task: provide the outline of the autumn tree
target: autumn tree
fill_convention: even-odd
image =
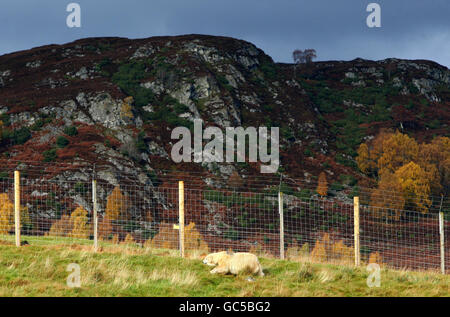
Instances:
[[[9,198],[7,193],[2,193],[0,196],[0,234],[7,234],[14,229],[14,204]],[[21,227],[22,229],[31,227],[31,221],[29,215],[28,208],[20,205]]]
[[[432,192],[439,193],[447,195],[450,194],[450,138],[446,137],[438,137],[428,144],[423,144],[420,146],[418,158],[418,163],[425,171],[428,175],[430,182]]]
[[[88,212],[83,208],[84,207],[78,206],[72,213],[70,219],[72,229],[71,232],[70,236],[76,238],[80,238],[85,239],[89,238]]]
[[[358,167],[360,171],[366,174],[370,174],[374,169],[375,171],[376,163],[370,157],[370,153],[368,145],[366,143],[362,143],[359,147],[357,151],[357,155],[356,160]]]
[[[185,228],[185,248],[188,250],[199,250],[206,251],[206,253],[209,249],[207,244],[204,240],[200,232],[196,229],[195,224],[194,222],[190,222]]]
[[[99,237],[103,239],[108,239],[114,230],[113,223],[117,221],[125,221],[129,219],[129,215],[128,211],[130,204],[128,197],[121,193],[120,186],[116,186],[108,197],[106,207],[105,214],[103,218],[99,224]]]
[[[383,259],[381,255],[378,251],[375,252],[371,252],[369,257],[368,264],[375,263],[381,266],[382,264],[383,266]]]
[[[413,206],[417,210],[423,213],[427,212],[431,202],[429,198],[430,192],[430,184],[428,175],[417,163],[411,162],[406,164],[397,170],[394,175],[398,181],[402,189],[403,194],[405,199],[408,206]]]
[[[392,132],[386,130],[382,130],[375,138],[365,143],[361,144],[357,152],[358,156],[356,157],[356,161],[360,170],[367,175],[372,176],[378,176],[378,161],[383,153],[383,145],[385,141],[389,139],[393,136]]]
[[[371,193],[371,205],[383,209],[388,213],[392,211],[405,209],[427,212],[431,204],[430,197],[431,193],[440,194],[448,194],[450,190],[450,137],[439,137],[428,143],[419,143],[407,135],[399,132],[394,133],[384,132],[372,140],[360,145],[356,160],[360,170],[370,176],[378,177],[378,188]],[[395,215],[396,219],[401,215]]]
[[[105,217],[104,217],[99,221],[98,228],[98,233],[99,239],[106,240],[113,237],[114,236],[111,236],[113,229],[112,225],[111,220]]]
[[[124,119],[133,119],[132,106],[134,99],[132,96],[128,96],[130,97],[126,97],[123,101],[121,109],[121,117]]]
[[[61,237],[65,237],[70,235],[72,231],[72,226],[71,217],[68,215],[62,215],[62,217],[58,220],[53,223],[47,235],[52,236]]]
[[[127,220],[128,216],[129,201],[127,196],[123,195],[121,191],[119,186],[116,186],[108,197],[107,202],[105,213],[105,217],[111,221],[122,220]]]
[[[343,240],[335,241],[332,240],[329,233],[325,233],[322,238],[317,240],[313,249],[311,253],[311,260],[314,262],[336,262],[343,263],[341,262],[351,263],[354,258],[354,249],[345,245]]]
[[[322,196],[326,196],[328,191],[328,184],[325,173],[323,172],[322,171],[319,175],[318,181],[318,185],[316,190],[318,194]]]
[[[8,196],[6,193],[2,193],[1,195],[0,193],[0,234],[8,234],[10,230],[12,230],[14,226],[14,204],[10,201]]]
[[[402,211],[405,205],[405,199],[403,193],[402,187],[397,178],[393,174],[389,173],[384,173],[381,177],[377,188],[372,191],[370,198],[370,204],[373,208],[373,214],[381,219],[392,219],[399,220],[402,214]]]
[[[243,189],[244,182],[242,178],[237,171],[233,171],[228,180],[228,185],[231,187],[229,188]]]
[[[121,243],[127,245],[134,244],[135,242],[134,238],[133,237],[130,233],[127,233],[127,234],[123,242]]]
[[[173,228],[173,225],[166,223],[160,223],[158,233],[151,240],[149,239],[146,243],[147,246],[161,248],[170,249],[174,249],[178,248],[179,235],[179,231]],[[185,250],[198,250],[206,252],[210,249],[209,248],[198,229],[195,227],[195,223],[191,222],[185,228]]]
[[[403,209],[416,210],[426,214],[431,204],[429,197],[430,193],[430,184],[428,175],[417,163],[410,162],[397,170],[394,174],[387,172],[383,173],[379,182],[378,187],[372,192],[370,205],[374,207],[374,214],[382,218],[386,218],[399,220],[403,213]]]
[[[396,132],[395,134],[383,141],[382,150],[382,154],[377,163],[378,167],[378,173],[381,174],[385,172],[393,173],[399,168],[404,165],[417,160],[419,151],[419,146],[417,142],[412,138],[405,134],[399,133],[401,132]]]

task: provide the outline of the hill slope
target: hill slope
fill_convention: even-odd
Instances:
[[[180,125],[190,126],[193,118],[202,118],[206,125],[225,126],[278,126],[281,130],[281,171],[287,175],[304,177],[308,181],[324,169],[328,169],[331,181],[338,180],[338,175],[349,174],[359,178],[353,158],[357,147],[365,138],[370,138],[381,128],[402,129],[420,140],[430,139],[434,135],[450,135],[450,70],[433,62],[391,59],[376,61],[363,60],[318,62],[296,67],[289,64],[278,64],[251,43],[231,38],[197,35],[132,40],[121,38],[87,38],[63,45],[51,45],[0,56],[0,114],[5,128],[0,149],[2,157],[19,161],[27,160],[69,162],[78,160],[145,175],[154,169],[171,169],[214,172],[226,177],[236,171],[240,174],[259,174],[259,164],[174,164],[170,157],[171,146],[170,131]],[[60,149],[56,144],[58,136],[64,136],[69,142]],[[75,135],[68,135],[67,127],[75,126],[79,132]],[[145,183],[148,178],[140,177]]]

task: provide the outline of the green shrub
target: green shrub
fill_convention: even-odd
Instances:
[[[357,182],[356,178],[352,175],[349,175],[343,174],[339,177],[342,184],[353,187]]]
[[[45,122],[43,119],[38,119],[31,127],[30,129],[33,131],[38,131],[44,126]]]
[[[77,130],[76,126],[68,126],[64,128],[64,133],[69,136],[74,136],[78,134],[78,130]]]
[[[440,119],[435,119],[429,122],[425,123],[425,126],[429,128],[430,129],[436,129],[440,128],[441,124],[439,120]]]
[[[8,179],[8,172],[0,172],[0,181],[2,181]]]
[[[296,140],[295,139],[294,133],[289,126],[282,126],[280,130],[282,136],[284,140],[287,140],[292,142]]]
[[[420,91],[419,90],[414,84],[410,83],[407,86],[408,89],[411,94],[419,94]]]
[[[104,58],[95,66],[95,70],[101,73],[102,76],[109,77],[110,75],[110,73],[105,69],[112,65],[112,62],[110,58]]]
[[[333,182],[330,187],[331,190],[336,191],[342,191],[343,189],[343,185],[338,182]]]
[[[141,61],[132,61],[134,62],[123,64],[121,65],[116,73],[112,77],[112,81],[117,84],[124,93],[134,98],[134,102],[137,107],[141,107],[145,106],[154,100],[154,95],[151,90],[140,86],[141,80],[146,77],[146,69],[147,67],[145,63]]]
[[[5,113],[0,115],[0,121],[2,121],[4,126],[6,127],[10,126],[11,122],[10,119],[10,115]]]
[[[272,81],[276,79],[277,75],[277,72],[275,64],[274,64],[269,61],[263,61],[261,64],[260,69],[263,73],[267,79],[272,80]]]
[[[345,166],[346,166],[350,167],[355,168],[357,167],[355,162],[354,161],[347,158],[343,155],[339,153],[340,154],[337,154],[335,158],[336,162]]]
[[[87,185],[86,183],[78,182],[74,185],[74,189],[76,193],[78,193],[83,194],[87,192]]]
[[[359,188],[358,186],[354,186],[352,189],[352,190],[348,196],[350,198],[352,198],[356,196],[359,196]]]
[[[45,151],[43,152],[44,160],[44,162],[51,162],[56,160],[57,156],[56,149],[51,149],[47,151]]]
[[[225,76],[221,75],[217,75],[217,80],[220,86],[224,88],[229,91],[233,90],[233,88],[229,83]]]
[[[31,138],[31,134],[30,130],[26,127],[23,127],[17,130],[14,130],[12,136],[12,140],[14,144],[23,144]]]
[[[146,132],[142,131],[138,134],[136,144],[136,148],[137,148],[139,152],[143,152],[144,153],[148,151],[148,148],[146,143],[145,142],[145,133]]]
[[[314,155],[312,151],[310,150],[312,149],[306,148],[303,153],[305,156],[309,157],[313,157]]]
[[[388,109],[384,106],[380,104],[375,104],[375,105],[373,108],[373,112],[372,114],[368,116],[368,121],[371,122],[376,122],[387,121],[391,120],[392,117],[391,116]]]
[[[62,148],[66,147],[69,143],[69,140],[63,136],[58,136],[56,140],[56,144],[58,148]]]

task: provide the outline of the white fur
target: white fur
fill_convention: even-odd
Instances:
[[[230,273],[235,275],[247,271],[253,274],[257,274],[260,276],[264,276],[264,274],[261,266],[256,255],[249,253],[243,252],[233,253],[229,253],[225,251],[220,252],[212,253],[204,257],[203,263],[210,266],[216,266],[213,270],[209,271],[213,274],[226,274]]]

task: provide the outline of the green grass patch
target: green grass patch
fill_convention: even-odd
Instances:
[[[8,243],[1,237],[0,242],[0,296],[63,296],[67,297],[92,296],[184,296],[192,297],[205,296],[253,296],[257,297],[274,296],[449,296],[450,277],[433,272],[412,272],[381,269],[381,287],[367,287],[367,280],[370,273],[363,267],[358,268],[326,264],[320,264],[264,258],[259,258],[265,273],[265,277],[255,277],[253,281],[248,281],[248,274],[233,276],[213,275],[209,273],[211,268],[202,264],[200,254],[188,253],[189,258],[181,259],[176,250],[149,249],[135,246],[111,245],[96,253],[78,241],[72,239],[73,244],[64,244],[70,241],[52,237],[26,238],[31,244],[20,248],[13,246],[11,238],[7,237]],[[80,265],[81,288],[71,288],[67,286],[68,266],[71,262]],[[36,245],[39,239],[41,245]],[[86,240],[85,244],[93,241]]]

